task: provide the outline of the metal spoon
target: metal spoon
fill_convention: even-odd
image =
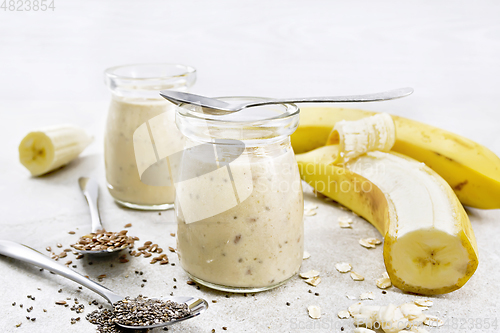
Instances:
[[[244,103],[228,103],[218,99],[182,92],[170,90],[164,90],[160,91],[160,95],[176,105],[187,104],[195,105],[203,107],[203,112],[220,115],[238,111],[248,107],[273,104],[290,103],[312,103],[333,102],[337,103],[344,102],[368,102],[390,100],[404,97],[413,93],[413,89],[408,87],[377,93],[360,95],[344,96],[321,97],[301,98],[265,99],[254,100]]]
[[[105,230],[101,222],[98,209],[98,202],[99,190],[97,182],[94,179],[86,177],[80,177],[78,181],[81,189],[87,201],[89,206],[92,225],[91,232],[94,233]],[[83,250],[76,250],[82,254],[97,255],[106,255],[112,253],[121,251],[129,247],[125,244],[124,246],[110,250],[99,250],[95,251]]]
[[[25,245],[6,240],[0,240],[0,254],[32,264],[58,274],[76,282],[86,287],[95,292],[107,300],[111,304],[124,299],[125,297],[116,294],[107,288],[89,279],[67,267],[59,264],[37,251]],[[208,304],[205,300],[191,297],[169,297],[160,299],[163,301],[173,301],[179,303],[186,303],[191,310],[191,314],[182,318],[147,326],[130,326],[117,323],[119,326],[130,329],[147,329],[166,326],[198,316],[208,308]]]

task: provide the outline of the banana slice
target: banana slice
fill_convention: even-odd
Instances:
[[[351,159],[370,151],[382,151],[389,152],[395,143],[396,137],[395,126],[391,116],[386,113],[382,113],[355,121],[349,121],[343,120],[336,123],[330,136],[330,144],[339,144],[340,152],[338,162],[346,162]]]
[[[24,137],[19,146],[19,157],[21,164],[27,168],[33,176],[39,176],[61,167],[67,164],[77,157],[93,140],[84,130],[78,127],[70,125],[57,125],[59,126],[50,127],[31,132]]]

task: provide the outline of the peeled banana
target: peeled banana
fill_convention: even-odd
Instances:
[[[393,285],[406,292],[431,295],[451,292],[463,286],[474,273],[478,264],[477,245],[468,217],[459,201],[448,184],[435,172],[423,164],[398,153],[370,152],[350,160],[341,166],[334,163],[339,153],[339,145],[332,145],[319,148],[307,153],[296,155],[301,177],[317,191],[347,207],[373,224],[384,237],[384,259],[386,268]]]
[[[339,158],[338,162],[346,162],[350,159],[361,155],[369,151],[382,151],[389,152],[395,143],[395,128],[394,123],[390,115],[386,113],[382,113],[373,116],[361,119],[357,121],[347,121],[343,120],[336,123],[330,135],[330,144],[339,144],[340,150]]]
[[[500,158],[487,148],[462,136],[425,124],[398,116],[392,116],[395,124],[396,134],[396,140],[392,150],[413,158],[424,163],[446,180],[463,204],[472,207],[486,209],[495,209],[500,208]],[[330,143],[336,143],[336,134],[332,130],[337,122],[344,120],[357,120],[371,116],[378,113],[354,109],[330,108],[324,107],[320,108],[301,108],[301,116],[299,126],[295,133],[290,137],[295,153],[302,153]]]
[[[91,143],[92,139],[83,129],[72,125],[61,125],[50,127],[31,132],[24,137],[19,146],[19,157],[21,164],[27,168],[33,176],[39,176],[66,165],[74,159]]]

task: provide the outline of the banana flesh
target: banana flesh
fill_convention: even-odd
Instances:
[[[450,292],[463,286],[476,270],[478,263],[476,240],[466,213],[450,187],[441,177],[425,165],[405,156],[396,153],[370,152],[353,159],[341,166],[334,164],[339,153],[338,144],[319,148],[310,152],[296,156],[302,178],[319,192],[346,206],[373,224],[384,237],[384,259],[387,271],[393,284],[403,291],[421,294],[440,294]]]
[[[392,150],[410,157],[424,163],[445,179],[463,204],[472,207],[486,209],[500,209],[500,158],[487,148],[462,136],[422,123],[401,117],[392,116],[396,130],[396,140]],[[336,143],[335,134],[332,130],[337,122],[344,120],[357,120],[371,116],[378,113],[354,109],[348,109],[328,107],[317,107],[311,108],[303,107],[301,111],[299,127],[291,137],[292,145],[296,153],[302,153],[330,143]]]
[[[60,126],[49,127],[28,133],[21,142],[18,149],[20,162],[24,166],[31,172],[32,176],[37,176],[42,175],[59,168],[67,164],[73,160],[91,143],[92,139],[83,129],[72,125],[58,125]]]
[[[395,142],[395,128],[394,123],[390,115],[386,113],[382,113],[373,116],[361,119],[357,121],[349,121],[343,120],[336,123],[330,136],[330,144],[339,144],[340,147],[339,162],[346,162],[351,159],[361,155],[369,151],[390,151]]]

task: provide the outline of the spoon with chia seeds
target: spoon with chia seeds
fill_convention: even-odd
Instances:
[[[92,225],[92,233],[81,237],[76,244],[70,245],[82,254],[97,255],[105,255],[121,251],[127,248],[134,243],[134,239],[131,237],[126,235],[128,231],[124,230],[117,232],[106,232],[103,226],[99,215],[98,204],[99,190],[97,182],[94,179],[85,177],[80,177],[78,181],[81,189],[86,199],[89,206]]]
[[[6,240],[0,240],[0,254],[9,257],[29,263],[39,267],[44,268],[76,282],[86,287],[95,292],[107,300],[113,307],[112,322],[121,327],[131,329],[148,329],[167,326],[198,316],[208,308],[208,303],[203,299],[191,297],[148,298],[141,296],[136,298],[124,297],[116,294],[107,288],[89,279],[67,267],[57,263],[41,253],[25,245]],[[94,312],[89,320],[93,323],[100,324]],[[133,306],[137,303],[138,312]]]

